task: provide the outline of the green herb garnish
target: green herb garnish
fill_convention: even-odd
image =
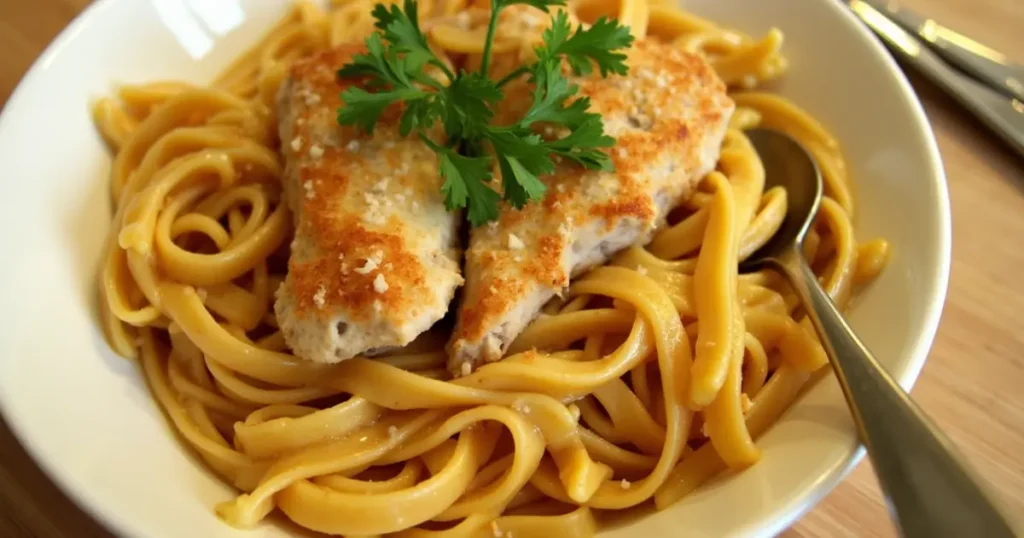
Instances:
[[[519,68],[497,82],[488,77],[492,46],[499,12],[508,5],[525,4],[546,11],[551,7],[565,5],[565,0],[491,0],[491,16],[479,72],[452,72],[431,50],[418,24],[417,1],[405,0],[402,8],[377,4],[372,12],[378,31],[365,40],[368,53],[357,55],[337,73],[343,78],[365,78],[366,85],[349,87],[340,95],[344,104],[338,111],[337,122],[372,132],[382,113],[392,104],[401,103],[405,106],[400,119],[400,133],[405,136],[415,133],[438,154],[447,209],[467,208],[470,222],[475,226],[497,219],[500,196],[490,185],[495,158],[502,175],[503,199],[517,209],[543,197],[546,189],[538,176],[554,172],[554,156],[569,159],[589,169],[613,170],[612,162],[602,148],[610,147],[615,141],[604,133],[602,118],[589,110],[589,98],[572,99],[580,89],[561,74],[564,60],[576,75],[589,75],[596,66],[601,76],[627,73],[624,50],[634,41],[627,28],[603,17],[588,28],[572,28],[564,11],[556,13],[536,50],[537,62]],[[533,85],[532,104],[522,118],[510,125],[491,125],[496,105],[503,99],[502,87],[524,74]],[[569,131],[567,135],[549,142],[533,131],[538,123]],[[431,140],[423,133],[440,121],[446,138],[442,144]],[[423,68],[431,65],[443,73],[443,83],[428,75]]]

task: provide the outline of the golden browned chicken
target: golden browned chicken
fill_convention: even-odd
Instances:
[[[461,285],[457,230],[461,216],[444,208],[436,156],[421,140],[399,136],[396,115],[382,117],[372,136],[336,124],[340,92],[345,88],[335,74],[360,48],[343,48],[311,56],[296,63],[279,91],[277,108],[282,150],[286,162],[285,195],[294,214],[295,232],[286,280],[276,294],[275,312],[286,341],[297,356],[320,362],[335,362],[409,343],[445,315],[457,287]]]
[[[615,172],[589,171],[563,163],[545,182],[549,191],[542,202],[529,204],[521,210],[503,206],[499,222],[473,229],[465,263],[467,281],[464,298],[450,345],[450,370],[456,375],[465,375],[482,362],[499,360],[509,345],[550,298],[566,289],[571,277],[608,260],[611,255],[631,245],[647,243],[670,209],[690,195],[698,181],[715,166],[728,122],[734,109],[722,82],[703,59],[659,43],[641,40],[628,52],[629,76],[576,79],[581,95],[591,97],[591,110],[603,116],[606,133],[617,140],[611,151]],[[512,96],[510,106],[519,106],[520,100]]]

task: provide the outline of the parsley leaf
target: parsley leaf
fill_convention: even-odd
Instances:
[[[547,189],[538,176],[551,173],[555,170],[551,155],[551,151],[539,136],[523,129],[514,128],[493,128],[488,130],[487,136],[495,152],[501,174],[504,199],[512,206],[519,209],[525,206],[528,201],[542,198]]]
[[[497,0],[497,3],[500,3],[500,7],[505,7],[513,5],[528,5],[547,12],[549,7],[565,6],[568,2],[565,0]]]
[[[494,116],[493,110],[497,103],[503,98],[503,94],[493,81],[476,72],[470,73],[462,72],[446,90],[446,98],[449,104],[443,115],[446,134],[451,139],[474,139],[480,136],[480,129],[488,124]]]
[[[383,114],[391,107],[401,107],[398,129],[404,137],[414,133],[437,154],[445,204],[450,211],[466,207],[468,219],[474,227],[497,218],[502,199],[516,209],[544,196],[546,189],[541,177],[555,172],[554,158],[561,157],[589,169],[612,170],[612,162],[603,149],[612,146],[615,140],[605,134],[601,116],[589,111],[590,102],[562,72],[563,61],[578,76],[591,75],[596,68],[602,77],[628,72],[622,51],[634,41],[627,28],[603,17],[589,27],[573,29],[565,12],[555,13],[550,27],[543,32],[543,43],[536,50],[538,61],[521,67],[497,82],[489,78],[489,65],[498,15],[502,8],[520,3],[542,10],[565,5],[567,0],[491,0],[491,14],[479,71],[455,73],[435,55],[418,23],[418,7],[415,0],[404,0],[403,6],[377,4],[372,12],[377,31],[366,40],[367,53],[355,55],[338,73],[340,78],[359,81],[345,89],[341,96],[344,105],[338,111],[338,122],[372,132]],[[504,97],[501,87],[522,74],[527,74],[533,86],[531,105],[521,119],[506,126],[491,125],[497,107]],[[555,127],[566,134],[555,140],[546,140],[534,132],[539,124]],[[445,133],[441,143],[425,133],[439,122]],[[436,66],[448,80],[442,83],[426,74],[425,67]],[[495,166],[501,174],[501,194],[491,187]]]
[[[554,15],[551,26],[543,33],[543,44],[536,49],[537,55],[541,62],[564,57],[576,75],[589,75],[596,63],[602,77],[612,74],[625,75],[628,69],[625,63],[626,55],[616,50],[627,48],[633,44],[633,37],[627,28],[605,17],[600,18],[588,28],[580,27],[570,35],[571,27],[567,15],[563,10]]]
[[[486,157],[468,157],[440,145],[421,135],[422,140],[438,154],[440,163],[439,175],[445,180],[440,190],[445,196],[445,205],[448,210],[454,210],[468,206],[468,218],[474,227],[496,219],[498,215],[498,206],[501,196],[486,184],[492,177],[490,159]]]

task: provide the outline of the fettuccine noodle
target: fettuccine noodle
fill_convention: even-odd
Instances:
[[[341,0],[324,10],[302,1],[259,43],[206,88],[172,81],[129,86],[94,105],[95,122],[116,153],[110,183],[116,211],[99,282],[103,328],[115,352],[138,359],[155,398],[185,442],[241,495],[216,507],[217,514],[234,527],[253,527],[276,509],[303,527],[336,535],[421,537],[532,536],[586,537],[596,533],[600,512],[651,503],[666,508],[724,469],[744,469],[761,457],[754,440],[783,414],[813,373],[827,364],[823,351],[791,293],[773,273],[738,274],[738,265],[778,230],[786,209],[786,191],[765,188],[764,168],[743,131],[759,125],[787,132],[811,150],[825,177],[827,195],[804,252],[829,295],[842,307],[885,266],[889,244],[881,240],[857,243],[852,228],[853,196],[839,144],[813,117],[780,96],[756,88],[787,70],[778,29],[755,39],[661,2],[641,0],[573,0],[566,9],[573,21],[587,23],[604,14],[620,17],[636,36],[663,40],[707,58],[728,85],[737,106],[717,167],[649,245],[627,249],[608,264],[583,276],[514,342],[507,358],[455,380],[445,370],[444,334],[435,329],[405,348],[374,360],[358,358],[329,366],[291,356],[272,313],[273,292],[284,278],[292,221],[282,197],[273,98],[292,60],[344,42],[360,41],[373,30],[370,0]],[[421,21],[440,57],[456,66],[479,64],[488,10],[472,0],[424,0]],[[533,18],[510,18],[498,25],[494,70],[508,72],[528,59],[549,19],[536,10]]]

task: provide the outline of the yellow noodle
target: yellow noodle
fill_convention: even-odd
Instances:
[[[887,241],[857,242],[852,225],[852,186],[839,144],[821,123],[785,98],[756,88],[787,70],[778,29],[753,38],[660,0],[572,0],[565,8],[572,25],[593,23],[601,15],[619,17],[637,38],[658,39],[705,58],[731,88],[740,89],[717,167],[683,205],[681,219],[659,231],[648,246],[633,246],[572,284],[564,299],[552,300],[512,344],[505,359],[453,380],[444,369],[446,334],[435,330],[376,359],[357,358],[329,367],[292,356],[272,311],[273,294],[284,278],[277,258],[291,241],[290,215],[281,191],[273,100],[294,59],[342,43],[362,40],[373,31],[372,0],[334,0],[326,10],[303,0],[206,88],[170,80],[127,86],[92,105],[93,120],[115,154],[109,182],[115,209],[99,281],[102,328],[114,351],[138,360],[153,395],[185,443],[241,494],[215,508],[229,525],[251,528],[276,509],[303,527],[332,534],[438,538],[509,536],[590,537],[599,527],[590,509],[618,510],[652,502],[662,509],[723,470],[751,465],[761,455],[753,440],[777,420],[826,358],[806,318],[794,318],[795,296],[771,273],[738,274],[738,264],[771,238],[783,222],[787,200],[783,188],[765,189],[762,162],[742,131],[761,126],[788,132],[808,148],[824,175],[827,197],[803,249],[830,296],[841,306],[882,271],[890,255]],[[480,62],[488,13],[486,1],[432,0],[420,2],[421,23],[432,47],[449,67],[471,68]],[[496,35],[494,73],[508,72],[529,60],[551,16],[518,5],[502,12]]]

